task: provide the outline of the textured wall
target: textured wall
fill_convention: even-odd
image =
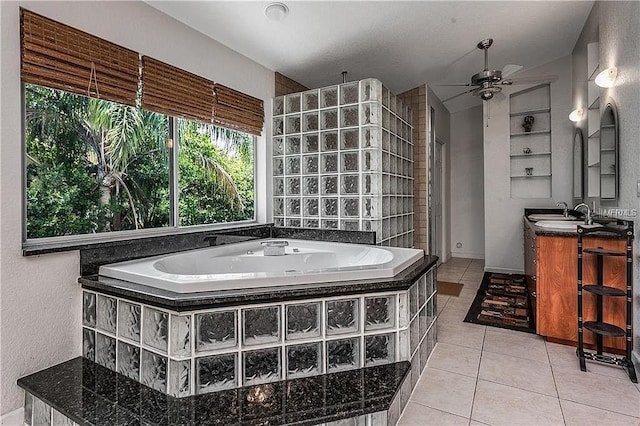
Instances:
[[[428,232],[427,227],[427,161],[426,148],[427,144],[426,97],[426,85],[423,85],[398,95],[412,110],[414,153],[414,247],[427,251],[427,236]]]
[[[619,124],[619,171],[620,175],[619,198],[613,206],[622,209],[640,209],[640,203],[637,192],[637,183],[640,178],[640,113],[640,2],[632,1],[619,1],[615,2],[599,2],[595,4],[573,52],[574,74],[574,107],[582,106],[586,95],[585,72],[578,71],[586,69],[586,43],[600,40],[600,70],[615,65],[618,69],[618,76],[614,87],[607,89],[601,89],[601,108],[606,105],[607,99],[611,99],[617,104]],[[640,215],[633,217],[625,217],[635,221],[634,261],[634,358],[636,367],[640,372],[640,271]],[[612,203],[608,203],[606,207],[611,207]]]
[[[275,97],[299,92],[308,90],[309,88],[293,80],[278,72],[275,72]]]
[[[0,332],[2,337],[0,347],[0,364],[1,388],[0,415],[22,406],[22,393],[15,383],[19,377],[79,355],[81,351],[80,326],[81,312],[80,287],[76,282],[79,272],[78,251],[25,258],[21,254],[22,195],[21,182],[21,122],[19,10],[20,6],[167,62],[262,99],[269,105],[274,92],[274,73],[269,70],[157,11],[142,2],[4,2],[0,3],[1,58],[0,131],[0,227],[1,231],[0,264]],[[265,176],[271,173],[270,162],[266,161],[266,153],[272,149],[263,140],[270,140],[271,108],[266,108],[266,130],[257,151],[257,176]],[[258,220],[266,222],[270,196],[265,178],[258,181]]]

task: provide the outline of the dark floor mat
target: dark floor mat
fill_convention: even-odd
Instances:
[[[473,302],[463,322],[465,322],[515,330],[531,333],[535,333],[532,314],[527,294],[525,276],[516,274],[501,274],[486,272]]]

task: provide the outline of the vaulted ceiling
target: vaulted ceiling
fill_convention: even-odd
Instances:
[[[400,93],[424,83],[430,84],[441,99],[445,99],[465,89],[436,86],[440,84],[469,82],[471,75],[483,70],[483,53],[474,46],[482,39],[491,36],[495,41],[489,52],[490,69],[500,69],[507,64],[522,64],[525,69],[544,64],[571,53],[594,1],[285,1],[290,11],[286,18],[278,22],[267,19],[263,10],[270,2],[258,1],[147,1],[150,5],[272,70],[280,72],[309,87],[318,87],[342,82],[341,71],[348,71],[348,80],[377,77],[395,93]],[[445,104],[452,112],[480,104],[480,99],[466,94]]]

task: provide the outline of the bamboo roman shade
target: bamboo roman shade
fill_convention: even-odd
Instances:
[[[204,78],[146,56],[142,57],[142,108],[168,115],[203,121],[213,123],[214,98],[213,91],[214,83]]]
[[[261,135],[264,119],[263,101],[147,56],[142,56],[142,73],[140,77],[140,61],[138,53],[29,11],[21,9],[21,75],[23,83],[30,83],[132,106],[136,106],[140,80],[142,85],[141,108],[172,116],[203,121],[257,135]]]
[[[216,83],[214,88],[215,92],[214,120],[215,124],[231,128],[255,135],[261,135],[264,119],[263,101]]]
[[[35,84],[93,97],[112,101],[132,106],[136,105],[139,75],[139,57],[138,53],[84,32],[23,9],[21,13],[21,77],[23,82]]]

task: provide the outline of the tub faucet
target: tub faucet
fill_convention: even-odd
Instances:
[[[204,238],[204,241],[208,243],[210,247],[211,246],[215,246],[216,244],[217,237],[216,235],[212,235]]]
[[[264,251],[264,256],[281,256],[285,255],[285,247],[288,246],[288,241],[262,241],[261,245]]]
[[[568,217],[568,212],[569,208],[567,203],[563,201],[561,201],[557,203],[556,206],[561,207],[563,207],[563,215],[564,217]]]
[[[580,203],[575,206],[574,205],[574,210],[580,211],[579,210],[579,208],[585,207],[586,209],[585,217],[584,222],[585,224],[592,225],[593,223],[593,212],[589,206],[585,203]]]

